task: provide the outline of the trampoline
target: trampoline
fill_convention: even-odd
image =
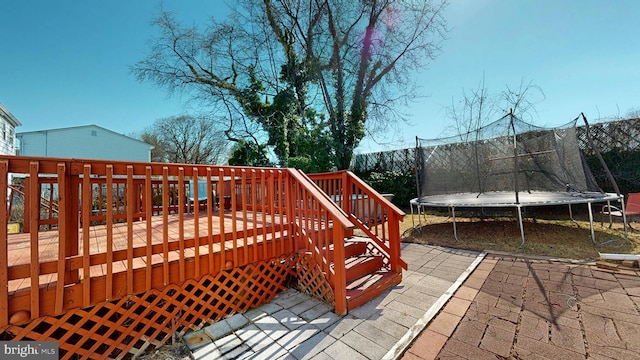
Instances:
[[[571,206],[575,204],[587,204],[588,208],[592,243],[596,244],[593,217],[592,204],[619,201],[624,209],[624,198],[619,192],[612,176],[610,180],[617,193],[608,193],[601,190],[586,163],[578,145],[575,128],[578,118],[563,126],[555,128],[543,128],[526,123],[510,113],[496,121],[474,131],[447,138],[433,139],[416,139],[416,176],[418,196],[410,201],[411,212],[421,213],[424,208],[448,208],[452,214],[454,238],[458,241],[455,213],[456,208],[515,208],[521,233],[521,247],[525,242],[522,209],[526,207],[545,206],[568,206],[570,216],[573,221]],[[626,217],[622,214],[626,236]]]
[[[521,247],[525,240],[522,212],[522,208],[538,206],[554,206],[569,205],[569,217],[573,220],[571,205],[578,204],[587,204],[588,208],[590,228],[592,242],[596,244],[593,218],[592,203],[619,201],[623,204],[623,196],[613,193],[591,192],[587,193],[573,192],[547,192],[537,191],[529,193],[519,193],[517,201],[513,192],[491,192],[479,194],[466,193],[426,196],[410,200],[410,205],[412,214],[416,211],[421,214],[422,208],[449,208],[452,216],[454,238],[458,241],[455,212],[455,208],[482,208],[486,207],[505,208],[515,208],[518,216],[518,223],[521,234]],[[623,213],[623,219],[626,227],[626,219]]]

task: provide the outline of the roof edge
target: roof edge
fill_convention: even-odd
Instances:
[[[12,113],[1,103],[0,104],[0,114],[8,120],[15,127],[20,126],[22,125]]]
[[[46,132],[62,131],[75,129],[86,128],[96,128],[108,132],[117,136],[126,138],[152,147],[153,145],[147,143],[139,139],[134,138],[103,127],[93,124],[84,125],[56,128],[37,130],[33,131],[17,132],[16,135],[18,137],[25,134],[30,134]]]

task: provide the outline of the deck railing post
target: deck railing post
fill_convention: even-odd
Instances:
[[[353,195],[353,186],[349,176],[349,172],[345,171],[342,171],[340,181],[342,189],[342,207],[346,214],[353,214],[354,209],[353,208],[354,201],[352,201]],[[344,236],[353,236],[353,229],[350,229],[348,233]]]
[[[8,324],[9,319],[8,292],[8,232],[6,226],[0,226],[0,326],[4,326]],[[4,160],[0,162],[0,188],[2,192],[0,196],[3,198],[7,198],[8,178],[8,168],[9,166],[8,161]],[[0,223],[3,224],[8,223],[8,219],[10,215],[5,201],[4,203],[0,205]]]
[[[389,216],[388,223],[389,237],[390,259],[391,271],[396,272],[401,272],[399,260],[401,255],[400,237],[400,227],[399,225],[400,221],[397,216],[394,212],[389,212],[388,215]]]
[[[347,214],[353,214],[352,203],[352,185],[349,179],[348,173],[344,170],[341,177],[343,198],[342,197],[343,204],[343,208]]]
[[[80,181],[79,177],[71,174],[70,169],[72,168],[71,164],[66,164],[64,186],[59,189],[59,197],[63,197],[67,200],[64,203],[64,208],[59,209],[60,213],[64,212],[66,215],[63,220],[64,224],[59,224],[59,229],[64,228],[63,234],[59,234],[65,237],[65,257],[68,258],[79,254],[79,225],[80,207],[79,203]],[[79,269],[67,270],[65,273],[65,284],[69,284],[78,283],[80,279],[79,274]]]
[[[39,290],[39,277],[40,273],[39,258],[39,244],[38,240],[40,220],[39,212],[40,208],[40,197],[32,197],[30,202],[24,206],[30,208],[32,216],[28,224],[30,228],[30,242],[29,246],[30,250],[29,266],[30,280],[30,308],[31,319],[35,319],[39,317],[40,309],[39,299],[40,295]],[[29,191],[34,194],[40,192],[40,183],[38,180],[40,163],[37,161],[30,161],[28,169],[30,176],[32,180],[30,184]]]
[[[284,191],[285,201],[285,210],[287,217],[287,222],[288,230],[289,234],[297,234],[296,225],[296,219],[297,215],[295,211],[295,205],[297,200],[298,194],[296,191],[295,177],[291,176],[291,171],[296,171],[289,169],[286,173],[286,190]],[[292,238],[296,245],[295,246],[296,250],[305,249],[308,247],[303,241],[303,237],[297,236],[298,237]]]
[[[28,225],[31,217],[31,212],[29,206],[24,206],[23,213],[23,220],[22,233],[29,233],[30,230]],[[27,176],[24,180],[24,197],[23,204],[29,204],[31,195],[29,191],[30,187],[29,188],[31,179]]]
[[[62,313],[64,305],[64,293],[66,270],[66,260],[65,256],[66,252],[66,248],[67,232],[65,218],[70,215],[64,212],[60,212],[58,218],[59,223],[58,224],[59,237],[58,244],[58,270],[56,282],[55,313],[58,314]],[[67,180],[65,176],[66,172],[66,167],[64,163],[59,163],[57,167],[58,183],[59,189],[64,188]],[[64,208],[66,202],[70,200],[63,196],[60,196],[61,191],[59,191],[58,206],[59,209]]]
[[[134,169],[132,165],[126,165],[126,208],[127,230],[127,244],[126,267],[126,284],[127,294],[134,294],[133,261],[133,220],[135,201],[134,182],[133,177],[134,173]]]
[[[342,227],[338,226],[334,226],[333,229],[334,255],[334,267],[335,275],[334,277],[335,311],[338,315],[343,316],[347,314],[346,283],[345,253],[344,244],[344,238],[345,234]]]

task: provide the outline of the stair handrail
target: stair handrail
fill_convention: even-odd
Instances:
[[[330,192],[335,192],[337,196],[342,197],[337,202],[342,204],[344,210],[355,225],[367,235],[373,242],[377,250],[384,254],[389,260],[389,264],[392,271],[399,272],[401,268],[407,269],[408,265],[400,256],[400,233],[399,224],[406,214],[400,209],[380,194],[374,189],[350,171],[346,170],[332,173],[322,173],[310,174],[309,176],[316,184],[332,179],[343,183],[339,185],[334,184],[325,186],[326,189],[319,185],[325,193]],[[374,200],[375,204],[374,208],[380,205],[382,209],[382,213],[386,213],[388,222],[389,245],[385,244],[384,223],[377,224],[383,227],[383,237],[381,238],[378,233],[373,231],[363,222],[358,220],[358,216],[353,212],[359,209],[351,209],[351,201],[344,201],[344,199],[350,199],[354,196],[360,196],[363,194]],[[353,194],[352,189],[354,186],[359,189],[358,194]]]
[[[333,208],[341,213],[346,220],[354,227],[355,227],[355,223],[354,225],[349,218],[349,214],[348,214],[330,198],[330,196],[325,192],[310,178],[309,174],[304,173],[302,170],[297,170],[300,175],[306,178],[309,183],[319,190],[321,196],[322,196],[328,201],[332,204],[332,208]]]
[[[399,224],[406,214],[391,202],[384,197],[369,185],[350,171],[346,171],[348,181],[347,188],[351,189],[351,185],[364,189],[366,194],[385,209],[388,217],[389,235],[389,245],[387,246],[383,240],[375,234],[366,226],[360,222],[356,222],[356,225],[372,239],[380,250],[384,251],[390,256],[391,270],[396,272],[401,270],[397,267],[399,266],[407,270],[409,265],[400,257],[400,237]]]
[[[348,178],[353,182],[357,183],[357,185],[364,188],[378,200],[385,204],[386,207],[391,210],[397,216],[403,218],[406,214],[406,213],[384,197],[369,185],[353,173],[347,170]]]
[[[58,213],[60,211],[59,210],[56,203],[49,200],[42,196],[40,196],[40,203],[41,205],[51,209],[54,213]],[[9,184],[7,187],[13,191],[24,197],[25,196],[24,185],[22,184],[17,185],[15,184]]]
[[[309,193],[309,198],[299,198],[300,191],[295,190],[292,185],[289,208],[296,210],[296,203],[305,206],[313,206],[308,204],[308,200],[316,201],[319,206],[315,211],[325,210],[327,216],[331,221],[331,239],[333,243],[333,252],[328,251],[329,241],[323,241],[323,233],[307,229],[303,226],[307,223],[306,216],[294,216],[295,224],[304,243],[304,248],[311,253],[314,259],[327,275],[329,283],[333,289],[335,298],[335,312],[342,315],[346,314],[347,310],[346,294],[345,237],[352,232],[356,225],[350,220],[346,213],[331,200],[307,175],[296,169],[288,169],[291,177],[304,191]],[[317,227],[323,222],[319,221]],[[329,254],[333,254],[332,259]],[[305,209],[297,211],[305,211]]]

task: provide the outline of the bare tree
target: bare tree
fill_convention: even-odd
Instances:
[[[236,11],[223,22],[213,19],[203,33],[194,27],[181,28],[169,13],[163,12],[154,23],[161,30],[161,36],[155,40],[150,54],[132,68],[139,80],[150,80],[172,91],[186,92],[213,105],[241,111],[247,116],[241,118],[229,112],[227,135],[236,140],[248,137],[246,121],[261,124],[269,143],[278,149],[285,161],[298,147],[291,145],[307,134],[317,134],[317,129],[325,129],[330,136],[335,167],[348,168],[354,149],[364,137],[367,124],[393,123],[402,118],[396,107],[401,102],[417,97],[414,74],[437,55],[447,30],[443,16],[446,0],[241,0]]]
[[[451,105],[446,108],[447,117],[453,121],[451,128],[455,133],[463,136],[467,135],[502,116],[510,112],[524,120],[529,120],[536,111],[535,106],[545,99],[542,89],[531,81],[526,82],[522,78],[518,87],[511,87],[507,85],[505,90],[498,94],[493,94],[486,88],[484,76],[476,88],[467,91],[463,89],[462,99],[457,101],[453,100]],[[469,140],[465,138],[461,140]]]
[[[168,158],[166,146],[168,146],[159,140],[158,134],[149,132],[144,132],[139,135],[140,139],[146,143],[151,145],[154,147],[151,151],[151,162],[165,162]]]
[[[485,85],[484,75],[481,81],[476,88],[467,91],[463,89],[463,93],[462,100],[458,100],[457,103],[452,98],[452,104],[446,108],[447,116],[454,122],[453,127],[457,134],[469,134],[474,130],[478,129],[490,121],[495,120],[494,116],[497,110],[496,97],[490,94]],[[465,138],[461,140],[469,140]]]
[[[541,88],[531,81],[526,82],[523,78],[521,80],[518,87],[511,87],[506,84],[506,89],[501,94],[500,102],[501,110],[505,113],[510,112],[524,120],[532,120],[530,119],[536,112],[535,106],[544,100],[545,96]]]
[[[635,107],[637,108],[630,108],[626,113],[625,118],[640,118],[640,107]]]
[[[223,164],[227,160],[230,150],[224,132],[217,128],[215,123],[211,119],[204,117],[182,116],[177,116],[156,120],[141,136],[142,140],[155,146],[152,152],[152,161],[197,164]]]

